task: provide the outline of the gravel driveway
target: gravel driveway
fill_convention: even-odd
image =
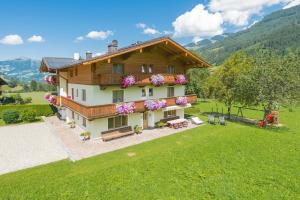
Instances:
[[[58,140],[50,131],[47,125],[43,122],[39,123],[25,124],[24,125],[8,126],[0,127],[0,174],[2,174],[26,168],[48,163],[59,160],[66,159],[68,156],[61,144]]]

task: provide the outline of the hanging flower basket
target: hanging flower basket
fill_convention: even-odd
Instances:
[[[49,99],[51,95],[50,93],[46,93],[44,96],[45,100],[49,101]]]
[[[131,75],[126,75],[128,76],[124,76],[122,80],[122,87],[125,88],[126,88],[135,84],[136,83],[136,79],[135,76]]]
[[[116,113],[122,115],[126,115],[134,112],[136,108],[136,106],[134,102],[129,102],[131,103],[127,103],[117,104],[116,107]]]
[[[155,86],[160,86],[164,84],[164,76],[160,75],[162,74],[158,74],[156,75],[152,75],[150,79],[151,83]]]
[[[175,84],[176,83],[177,84],[181,84],[182,85],[187,84],[187,80],[185,76],[182,74],[180,74],[176,76]]]
[[[44,78],[45,82],[49,84],[54,85],[56,84],[56,75],[46,75]]]
[[[54,95],[50,95],[49,100],[48,98],[49,103],[53,104],[54,106],[56,104],[57,100],[56,101],[56,96]]]
[[[184,106],[188,104],[188,100],[187,97],[177,97],[176,100],[176,104],[179,105]]]
[[[145,108],[151,111],[153,111],[163,108],[167,107],[167,103],[166,100],[146,100],[144,103]]]

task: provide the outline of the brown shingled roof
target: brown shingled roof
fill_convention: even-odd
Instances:
[[[137,50],[143,48],[147,47],[164,42],[168,42],[176,47],[181,50],[181,51],[195,60],[195,62],[199,63],[204,67],[210,67],[211,65],[203,59],[196,55],[195,55],[191,52],[170,38],[165,36],[143,42],[137,43],[121,48],[114,52],[109,52],[99,56],[94,57],[90,59],[75,61],[74,59],[70,58],[69,59],[70,62],[65,63],[62,65],[57,64],[52,62],[56,60],[54,59],[60,59],[58,58],[43,58],[44,63],[41,63],[46,65],[48,69],[62,69],[71,67],[77,65],[84,64],[88,64],[96,62],[107,59],[110,59],[117,56]],[[50,59],[51,59],[52,63],[52,65],[51,66],[49,62],[46,61]]]

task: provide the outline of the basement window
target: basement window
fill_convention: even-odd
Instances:
[[[82,120],[82,124],[85,128],[86,126],[86,119],[84,118],[82,118],[83,122]]]

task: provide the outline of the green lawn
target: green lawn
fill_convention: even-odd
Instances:
[[[22,93],[18,93],[20,94],[22,98],[29,97],[33,98],[32,99],[32,103],[30,104],[49,104],[49,102],[44,99],[44,96],[46,92],[26,92]],[[9,95],[14,93],[5,93],[5,95]]]
[[[102,155],[79,161],[74,163],[67,160],[9,174],[0,176],[0,199],[300,199],[300,193],[300,109],[291,113],[283,109],[280,114],[280,119],[286,127],[281,129],[269,129],[265,130],[236,123],[230,123],[225,127],[217,125],[215,126],[207,125],[170,136]],[[213,103],[202,103],[188,112],[198,113],[211,110]],[[261,114],[254,111],[246,111],[252,117],[260,118]],[[135,153],[135,156],[128,156],[128,153]]]

